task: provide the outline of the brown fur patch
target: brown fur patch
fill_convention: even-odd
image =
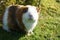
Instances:
[[[26,28],[25,27],[22,21],[22,17],[23,13],[27,12],[28,8],[24,6],[23,7],[17,6],[11,6],[9,9],[9,11],[8,16],[9,14],[8,19],[8,24],[10,28],[10,29],[18,31],[25,31]],[[19,24],[16,22],[16,18],[18,20]],[[19,25],[19,26],[18,27],[18,25]]]
[[[27,13],[28,7],[23,6],[19,8],[18,9],[16,12],[16,17],[20,25],[20,28],[24,30],[26,29],[22,21],[22,16],[26,11]]]
[[[8,16],[8,25],[10,28],[11,29],[15,30],[17,28],[16,19],[15,20],[16,17],[15,16],[17,8],[17,6],[11,6],[8,11],[9,11]]]

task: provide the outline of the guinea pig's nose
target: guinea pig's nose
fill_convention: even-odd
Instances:
[[[29,15],[29,19],[32,19],[33,17],[30,13]]]

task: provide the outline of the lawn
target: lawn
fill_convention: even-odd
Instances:
[[[23,34],[17,33],[19,32],[14,32],[10,33],[5,31],[0,28],[0,40],[60,40],[60,1],[52,0],[42,0],[41,3],[41,11],[38,24],[37,25],[33,32],[34,32],[34,35],[28,36]]]

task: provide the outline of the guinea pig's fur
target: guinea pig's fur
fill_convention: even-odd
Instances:
[[[20,31],[21,33],[21,31],[24,32],[25,31],[28,35],[33,34],[33,30],[36,26],[38,21],[39,15],[39,9],[38,11],[37,7],[29,5],[24,6],[18,5],[19,6],[14,5],[12,6],[8,6],[5,11],[3,17],[3,29],[9,32],[12,30]]]

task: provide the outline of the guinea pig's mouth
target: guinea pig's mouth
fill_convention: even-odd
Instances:
[[[36,21],[32,18],[29,18],[28,21],[30,22],[34,22]]]
[[[28,18],[28,20],[33,20],[33,18]]]

